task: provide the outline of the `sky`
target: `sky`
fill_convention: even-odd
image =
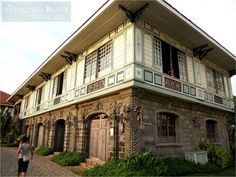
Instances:
[[[1,13],[0,26],[0,90],[12,94],[38,67],[51,53],[90,17],[106,0],[48,0],[45,2],[53,2],[68,1],[70,4],[71,19],[66,21],[60,22],[58,21],[54,22],[42,21],[38,22],[34,21],[11,21],[4,20],[3,13]],[[236,0],[165,0],[169,3],[184,15],[235,55],[236,55],[236,37],[235,33],[236,25]],[[236,95],[236,75],[231,78],[233,90],[233,94]],[[3,1],[0,0],[0,12],[3,12]],[[17,2],[22,1],[41,2],[38,0],[18,0]],[[5,1],[10,2],[13,0],[5,0]]]

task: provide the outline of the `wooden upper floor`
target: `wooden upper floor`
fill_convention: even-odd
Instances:
[[[163,1],[109,1],[101,8],[82,26],[55,51],[51,55],[13,94],[9,100],[21,105],[21,118],[24,118],[75,103],[77,103],[107,94],[123,88],[131,87],[135,86],[168,96],[172,96],[180,99],[205,105],[228,111],[233,111],[232,90],[230,83],[230,73],[234,72],[235,60],[234,56],[209,36],[183,16],[168,4]],[[134,21],[126,16],[127,10],[132,13],[139,11],[142,10],[141,16]]]

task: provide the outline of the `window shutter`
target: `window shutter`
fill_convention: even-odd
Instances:
[[[187,82],[188,81],[187,74],[187,68],[186,59],[186,55],[182,52],[178,51],[178,56],[179,68],[180,80]]]
[[[150,35],[146,34],[144,34],[144,57],[145,65],[149,67],[152,67],[153,65],[153,55],[152,51],[153,53],[152,48],[152,39]]]
[[[229,97],[229,89],[227,79],[224,75],[224,79],[225,91],[226,96]]]
[[[142,62],[142,39],[141,41],[142,35],[141,30],[137,28],[135,28],[135,41],[136,39],[135,44],[135,51],[136,53],[135,58],[136,56],[135,60],[139,62]]]
[[[44,101],[47,101],[49,97],[49,93],[50,81],[49,81],[45,84],[44,95]]]
[[[71,68],[71,72],[70,83],[70,87],[68,88],[73,89],[75,86],[75,76],[76,72],[75,74],[76,70],[76,64],[74,63]],[[69,78],[68,77],[68,79],[69,79]]]
[[[194,83],[195,82],[194,79],[194,74],[193,65],[193,61],[191,57],[189,56],[187,56],[186,60],[187,58],[187,65],[188,77],[189,83]]]
[[[203,88],[207,88],[206,76],[206,72],[205,65],[201,64],[200,63],[200,68],[201,76],[202,86]]]
[[[67,80],[68,74],[68,70],[64,71],[63,81],[62,85],[63,83],[62,88],[62,93],[66,92],[67,90],[67,86],[68,78]]]
[[[41,103],[43,103],[45,100],[45,85],[43,86],[42,87],[41,99]]]
[[[200,69],[200,65],[199,61],[195,60],[194,67],[195,65],[194,69],[195,67],[195,73],[196,83],[199,85],[201,85],[201,76]]]
[[[157,71],[162,72],[162,48],[161,41],[159,39],[155,38],[154,38],[153,42],[154,56],[154,66],[159,70]]]
[[[133,34],[134,36],[133,32],[133,28],[131,28],[127,30],[126,43],[126,52],[127,56],[126,56],[127,58],[126,59],[127,63],[129,63],[133,61],[134,59],[134,49],[133,36],[134,38]]]
[[[53,90],[52,97],[55,97],[56,95],[58,84],[58,76],[54,78],[53,85]]]
[[[123,67],[124,63],[124,35],[122,35],[120,36],[114,40],[114,51],[113,64],[113,68],[116,69]]]
[[[78,62],[77,67],[77,74],[76,72],[77,76],[76,81],[76,86],[80,86],[83,85],[84,71],[85,64],[85,60],[83,58],[83,60]]]

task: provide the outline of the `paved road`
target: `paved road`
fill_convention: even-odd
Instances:
[[[44,157],[34,154],[34,158],[30,163],[28,169],[27,176],[77,176],[77,175],[58,165],[53,162],[50,161],[49,157]],[[16,176],[17,174],[17,157],[16,152],[17,148],[15,147],[7,148],[2,146],[1,151],[1,164],[0,162],[1,171],[0,176]]]

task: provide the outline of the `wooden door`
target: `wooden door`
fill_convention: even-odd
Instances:
[[[107,119],[96,119],[91,121],[90,140],[90,145],[89,158],[91,159],[95,158],[103,161],[107,160],[108,156],[108,130]]]
[[[38,138],[37,147],[39,147],[43,145],[43,126],[41,123],[38,127]]]

